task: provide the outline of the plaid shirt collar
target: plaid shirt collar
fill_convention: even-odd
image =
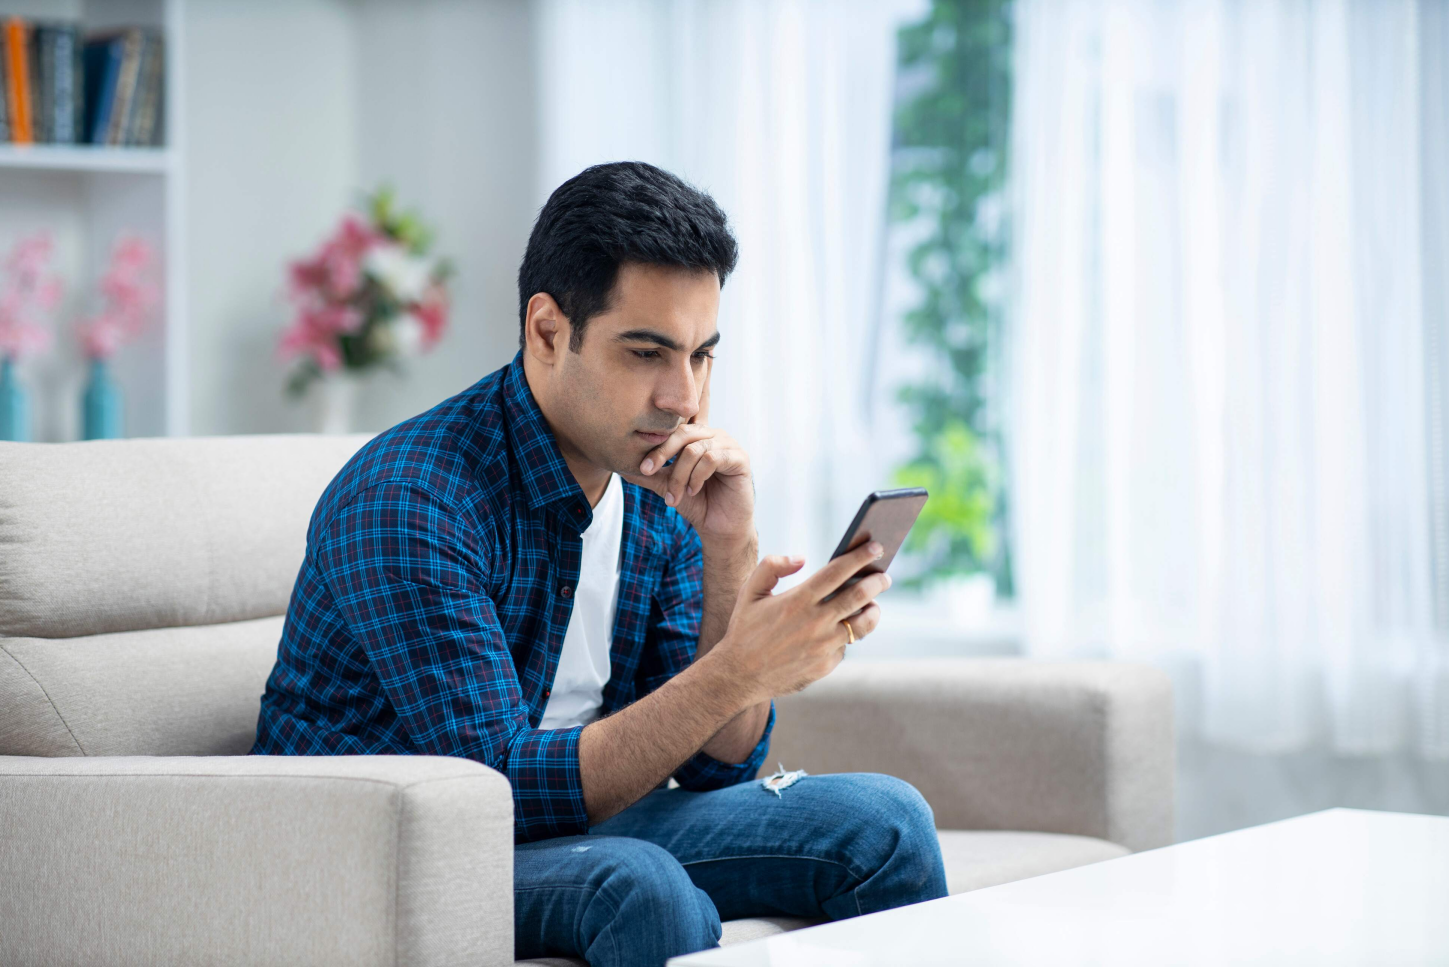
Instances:
[[[503,399],[506,418],[515,453],[523,455],[526,471],[521,476],[529,504],[533,509],[552,505],[566,512],[581,502],[588,509],[588,502],[562,455],[553,432],[537,404],[524,372],[523,351],[519,350],[507,368],[504,376]]]

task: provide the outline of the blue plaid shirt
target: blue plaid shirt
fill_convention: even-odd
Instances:
[[[375,437],[350,459],[325,490],[309,523],[306,553],[291,596],[277,658],[263,697],[253,754],[431,754],[473,758],[505,774],[513,785],[516,842],[585,832],[588,826],[579,768],[579,727],[545,730],[538,727],[549,696],[579,578],[582,535],[593,515],[525,381],[521,356],[455,396]],[[695,529],[651,491],[626,483],[622,555],[609,681],[602,694],[605,715],[654,690],[692,662],[702,617],[702,551]],[[711,790],[753,779],[765,756],[774,719],[773,705],[763,736],[745,763],[728,765],[700,752],[679,767],[674,777],[685,790]]]

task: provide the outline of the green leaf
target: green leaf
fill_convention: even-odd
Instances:
[[[974,571],[991,570],[1003,595],[1011,593],[1010,553],[1002,537],[1008,529],[1000,428],[992,378],[1000,355],[1000,311],[983,298],[983,280],[1002,271],[1009,234],[1009,212],[1000,215],[1009,170],[1012,20],[1010,0],[934,0],[925,16],[898,33],[898,97],[895,111],[889,216],[894,224],[909,227],[914,242],[906,255],[906,267],[915,282],[920,298],[900,319],[907,339],[934,361],[922,377],[898,390],[898,398],[911,414],[917,454],[895,472],[898,483],[928,487],[932,495],[906,546],[926,563],[918,582]],[[982,211],[993,212],[991,221],[980,220]]]

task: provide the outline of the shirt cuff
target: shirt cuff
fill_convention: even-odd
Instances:
[[[588,828],[587,813],[583,795],[578,746],[582,726],[554,730],[520,729],[511,744],[505,773],[511,785],[514,804],[515,843],[521,843],[553,837],[586,833]]]
[[[739,784],[755,778],[765,760],[775,719],[775,706],[771,700],[768,718],[759,741],[747,759],[741,763],[724,763],[701,751],[689,759],[675,772],[674,777],[681,787],[690,791],[708,791]]]

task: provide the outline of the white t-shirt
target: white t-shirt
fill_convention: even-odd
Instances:
[[[553,684],[539,728],[556,729],[588,724],[598,717],[603,689],[609,680],[611,669],[610,654],[620,572],[624,506],[622,483],[618,475],[612,473],[602,496],[593,510],[592,522],[582,535],[580,574]]]

